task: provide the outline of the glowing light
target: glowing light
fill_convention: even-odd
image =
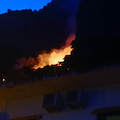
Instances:
[[[60,62],[63,62],[66,55],[70,55],[72,50],[73,50],[71,47],[70,43],[75,39],[75,35],[71,35],[66,41],[65,45],[63,46],[59,49],[53,49],[49,52],[44,51],[35,58],[31,58],[25,59],[27,58],[22,58],[18,60],[17,61],[17,65],[15,65],[16,69],[19,69],[24,67],[27,66],[27,67],[30,66],[31,68],[37,70],[35,69],[46,67],[44,66],[50,65],[48,66],[54,65],[61,66]]]
[[[6,78],[2,78],[2,82],[5,82],[6,80]]]
[[[62,66],[60,65],[61,64],[59,63],[64,61],[64,57],[67,55],[70,55],[72,50],[71,46],[69,46],[63,49],[54,49],[50,51],[52,52],[39,54],[37,58],[38,64],[37,63],[34,67],[33,65],[33,69],[36,69],[45,67],[47,65],[51,66],[52,65]]]
[[[70,70],[68,67],[67,70]]]

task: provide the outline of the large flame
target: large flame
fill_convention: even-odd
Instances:
[[[75,39],[75,35],[71,35],[66,41],[65,45],[63,46],[59,49],[53,49],[49,52],[44,51],[35,58],[30,58],[32,57],[28,58],[22,58],[17,60],[17,64],[15,66],[16,69],[20,69],[26,66],[27,67],[31,67],[31,68],[36,70],[36,69],[45,67],[45,66],[49,65],[49,66],[53,65],[57,65],[60,66],[60,62],[63,62],[66,55],[70,55],[72,50],[71,46],[71,42]]]

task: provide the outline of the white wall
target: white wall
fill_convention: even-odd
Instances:
[[[27,98],[16,100],[12,100],[0,102],[0,112],[7,112],[10,116],[10,118],[22,117],[26,116],[37,115],[43,115],[42,120],[96,120],[96,116],[92,115],[91,113],[95,108],[99,108],[110,107],[120,106],[120,86],[118,85],[114,86],[104,87],[102,87],[87,89],[84,90],[86,93],[87,98],[86,107],[82,110],[71,111],[67,106],[64,106],[64,108],[62,112],[58,113],[53,113],[51,114],[47,112],[47,111],[42,108],[43,98],[43,96],[38,96],[31,98]]]
[[[100,87],[96,88],[88,89],[85,90],[87,98],[88,103],[87,101],[86,106],[83,110],[76,111],[64,110],[63,112],[56,114],[47,114],[43,116],[43,120],[95,120],[98,118],[90,113],[92,112],[92,111],[97,108],[111,107],[115,107],[120,106],[120,87],[119,85],[115,85],[115,86],[104,87]]]

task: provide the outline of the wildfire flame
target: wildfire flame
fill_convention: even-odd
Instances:
[[[28,58],[22,58],[17,60],[17,64],[15,66],[16,69],[20,69],[26,66],[27,67],[31,67],[31,68],[36,70],[36,69],[40,68],[44,68],[45,66],[50,65],[48,66],[55,65],[60,66],[60,62],[63,62],[66,55],[70,55],[72,50],[73,50],[71,47],[71,42],[75,39],[75,35],[71,35],[66,41],[65,45],[63,46],[59,49],[53,49],[49,52],[44,51],[35,58],[30,57]]]

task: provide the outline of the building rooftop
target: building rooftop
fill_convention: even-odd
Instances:
[[[20,85],[8,86],[1,88],[0,89],[0,96],[1,100],[17,99],[22,98],[38,96],[51,93],[61,92],[70,91],[68,90],[82,89],[95,87],[102,86],[106,86],[116,84],[120,84],[120,67],[110,67],[112,68],[100,69],[84,73],[80,73],[67,76],[63,76],[56,78],[52,78],[48,80],[41,80],[29,83],[21,84]]]

